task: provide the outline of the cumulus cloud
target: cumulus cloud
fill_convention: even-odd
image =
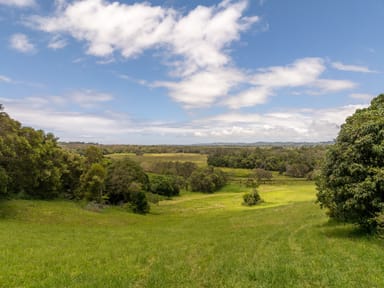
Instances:
[[[177,77],[176,81],[158,81],[153,85],[167,88],[172,99],[180,103],[187,108],[206,107],[216,102],[218,98],[227,96],[230,90],[240,82],[242,72],[230,67],[231,63],[231,58],[226,50],[232,42],[238,40],[241,32],[247,30],[254,23],[259,22],[259,17],[255,16],[250,17],[242,16],[248,4],[247,0],[230,1],[225,0],[214,6],[198,6],[187,13],[183,13],[174,9],[151,5],[147,2],[131,4],[132,5],[115,2],[111,3],[103,0],[84,0],[71,3],[57,1],[57,10],[55,15],[51,17],[36,16],[29,18],[29,24],[40,30],[57,35],[68,34],[78,40],[87,43],[87,53],[92,55],[107,58],[107,64],[116,52],[127,58],[137,57],[141,53],[147,50],[161,48],[166,52],[172,76]],[[55,48],[62,42],[53,41],[50,47]]]
[[[330,65],[332,65],[332,67],[338,70],[345,71],[353,72],[368,73],[374,73],[377,71],[370,70],[367,66],[347,65],[340,62],[334,62]]]
[[[216,5],[208,6],[200,5],[186,13],[175,9],[152,5],[148,2],[128,4],[103,0],[83,0],[71,2],[56,0],[56,13],[49,17],[35,16],[29,18],[29,23],[32,27],[55,35],[50,44],[51,48],[57,49],[64,46],[63,35],[68,35],[87,44],[86,53],[103,58],[99,64],[107,64],[116,60],[115,55],[119,54],[126,58],[138,57],[141,53],[153,49],[161,49],[171,70],[170,74],[173,80],[157,81],[148,85],[168,89],[170,97],[187,109],[206,107],[219,104],[235,109],[263,104],[280,89],[304,87],[312,89],[312,94],[330,93],[354,88],[356,84],[347,80],[322,79],[321,76],[326,69],[325,61],[320,58],[301,58],[288,65],[268,67],[255,72],[243,71],[235,66],[231,58],[229,50],[231,44],[240,39],[240,35],[261,19],[257,16],[244,16],[249,0],[224,0]],[[331,65],[341,68],[349,68],[353,67],[336,62]]]
[[[183,74],[192,73],[201,68],[221,66],[229,62],[229,56],[222,50],[233,41],[238,39],[240,32],[246,29],[253,23],[258,21],[258,17],[243,17],[242,14],[247,5],[247,1],[243,0],[237,1],[224,1],[217,5],[211,7],[199,6],[185,15],[173,9],[156,6],[152,6],[146,2],[142,3],[126,4],[116,2],[110,3],[103,0],[83,0],[67,4],[59,2],[59,8],[55,16],[49,17],[34,16],[29,19],[30,24],[40,30],[52,33],[66,33],[80,41],[85,41],[88,45],[87,53],[92,55],[106,57],[118,52],[126,58],[133,57],[148,49],[160,47],[166,47],[175,55],[183,57]]]
[[[250,89],[243,91],[237,95],[231,97],[223,101],[222,103],[227,106],[233,109],[237,109],[243,107],[245,107],[254,106],[258,104],[262,104],[266,102],[268,97],[272,95],[273,93],[272,89],[268,87],[262,86],[260,87],[250,88]]]
[[[221,102],[225,105],[233,109],[238,109],[244,107],[250,107],[267,102],[268,98],[277,93],[277,89],[306,87],[311,89],[311,94],[319,94],[336,92],[355,88],[357,84],[348,80],[344,80],[322,79],[321,76],[326,69],[325,62],[322,58],[302,58],[295,61],[291,64],[284,66],[277,66],[260,69],[258,73],[244,77],[242,81],[246,84],[251,86],[251,88],[246,89],[241,92],[231,96]]]
[[[4,5],[20,7],[27,7],[34,6],[36,4],[34,0],[0,0],[0,5]]]
[[[347,117],[351,115],[358,109],[367,107],[363,105],[349,105],[328,109],[302,109],[286,111],[278,111],[259,114],[229,113],[207,118],[200,120],[194,122],[196,130],[194,135],[208,139],[216,139],[216,141],[225,141],[234,142],[233,138],[238,142],[273,141],[331,141],[336,137],[341,125]]]
[[[321,58],[304,58],[296,60],[293,64],[286,66],[272,67],[261,70],[261,73],[255,75],[252,80],[252,84],[268,87],[278,88],[279,87],[294,87],[307,85],[312,83],[325,71],[325,67],[324,62]]]
[[[35,47],[30,41],[27,35],[19,33],[15,34],[13,34],[10,38],[10,44],[11,48],[23,53],[30,53],[35,51]]]
[[[187,108],[205,107],[210,105],[220,98],[228,94],[232,87],[241,82],[244,76],[242,73],[234,69],[219,69],[217,70],[212,70],[199,72],[185,78],[179,82],[157,82],[153,85],[160,87],[167,87],[170,91],[170,95],[174,100],[183,104]]]

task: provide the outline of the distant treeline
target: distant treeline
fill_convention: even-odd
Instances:
[[[314,173],[319,167],[324,158],[327,146],[321,145],[315,146],[289,147],[258,147],[229,148],[218,148],[208,153],[208,165],[219,167],[244,168],[249,169],[262,169],[270,171],[277,171],[288,176],[297,177],[307,177],[312,178]]]
[[[195,145],[141,145],[119,144],[104,144],[81,142],[61,142],[58,144],[68,149],[82,154],[88,146],[97,146],[102,150],[104,155],[110,154],[121,153],[147,154],[150,153],[189,153],[208,154],[213,153],[217,150],[225,149],[234,150],[247,150],[256,148],[269,149],[277,148],[281,149],[282,148],[286,149],[308,147],[326,147],[334,142],[316,142],[312,143],[304,142],[261,142],[248,144],[238,143],[203,144]]]
[[[259,146],[245,146],[245,144],[225,144],[195,145],[188,146],[180,145],[103,145],[97,144],[104,154],[125,153],[133,153],[139,155],[150,153],[196,153],[208,155],[208,165],[216,167],[242,168],[249,169],[263,169],[269,171],[277,171],[288,176],[295,177],[304,177],[313,178],[324,158],[326,149],[331,143],[328,142],[324,143],[260,143]],[[81,154],[83,154],[87,146],[92,145],[89,143],[80,143],[60,143],[65,147]]]

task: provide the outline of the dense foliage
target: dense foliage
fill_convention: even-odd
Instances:
[[[180,178],[176,176],[170,175],[154,175],[150,177],[150,190],[152,193],[168,197],[175,196],[179,195],[180,191],[180,187],[181,181],[179,181]]]
[[[211,167],[203,168],[199,169],[193,172],[190,178],[190,185],[192,191],[196,191],[208,193],[212,193],[218,190],[224,186],[227,182],[227,176],[222,170],[209,166]]]
[[[1,177],[0,192],[4,195],[31,198],[48,199],[58,197],[64,194],[65,190],[69,187],[75,188],[79,181],[67,176],[73,165],[72,161],[76,161],[76,157],[72,156],[70,152],[64,150],[58,145],[57,140],[52,133],[45,134],[42,130],[35,130],[29,127],[22,127],[20,123],[12,119],[5,112],[0,112],[0,179]]]
[[[248,206],[253,206],[262,202],[263,202],[260,195],[259,194],[257,189],[253,189],[252,191],[243,195],[243,205]]]
[[[106,191],[109,203],[116,204],[130,202],[132,195],[149,190],[149,181],[148,177],[140,166],[139,164],[128,158],[117,160],[113,160],[112,163],[108,166],[108,170],[106,182]]]
[[[63,198],[92,201],[99,203],[119,204],[128,202],[134,212],[143,213],[150,211],[146,198],[145,191],[149,191],[149,182],[147,176],[138,164],[128,159],[109,162],[104,156],[102,151],[98,146],[89,145],[83,150],[81,155],[62,148],[53,134],[23,126],[18,122],[9,117],[5,112],[0,111],[0,196],[5,197],[33,199],[44,199]]]
[[[324,156],[325,150],[325,146],[304,146],[302,147],[272,147],[236,148],[218,148],[215,150],[210,152],[208,156],[208,164],[217,167],[223,167],[240,168],[253,169],[257,168],[272,171],[277,171],[293,177],[304,177],[309,176],[310,173],[317,169]]]
[[[172,175],[181,177],[178,182],[180,186],[184,186],[184,188],[188,190],[189,186],[189,179],[193,172],[197,169],[197,165],[195,163],[188,161],[184,162],[174,161],[160,161],[162,162],[157,162],[153,163],[149,169],[151,172],[164,175]]]
[[[322,168],[321,175],[317,183],[318,189],[317,197],[322,207],[328,208],[330,217],[345,222],[356,223],[368,229],[374,229],[383,224],[382,222],[384,211],[384,94],[383,94],[372,100],[370,107],[356,111],[351,117],[347,118],[346,123],[342,125],[341,129],[334,145],[329,148],[325,162]]]

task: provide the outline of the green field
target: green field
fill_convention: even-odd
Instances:
[[[384,247],[382,239],[372,236],[365,236],[352,226],[330,223],[315,203],[315,189],[312,182],[294,181],[289,183],[262,185],[259,192],[266,202],[252,209],[241,205],[242,193],[248,189],[233,183],[214,194],[184,193],[179,197],[152,206],[150,215],[142,216],[128,213],[118,208],[107,208],[100,213],[83,209],[80,203],[61,201],[35,201],[13,200],[0,203],[0,287],[384,287]]]
[[[155,162],[159,162],[163,161],[166,162],[170,161],[177,162],[175,161],[184,162],[192,162],[196,163],[199,167],[206,166],[207,160],[207,156],[203,154],[191,153],[151,153],[140,155],[136,155],[133,153],[118,153],[114,154],[110,154],[106,156],[113,159],[119,159],[123,158],[128,157],[138,162],[145,168],[149,166]]]

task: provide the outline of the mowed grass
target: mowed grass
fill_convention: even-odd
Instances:
[[[62,201],[53,202],[12,200],[0,203],[0,287],[384,287],[384,251],[383,240],[373,236],[363,236],[354,226],[331,223],[315,203],[315,189],[313,183],[294,181],[284,185],[263,185],[258,189],[266,202],[259,206],[250,208],[241,205],[242,194],[248,189],[234,183],[215,194],[187,193],[153,206],[151,214],[143,216],[131,214],[117,208],[107,208],[100,213],[84,210],[80,204]]]

